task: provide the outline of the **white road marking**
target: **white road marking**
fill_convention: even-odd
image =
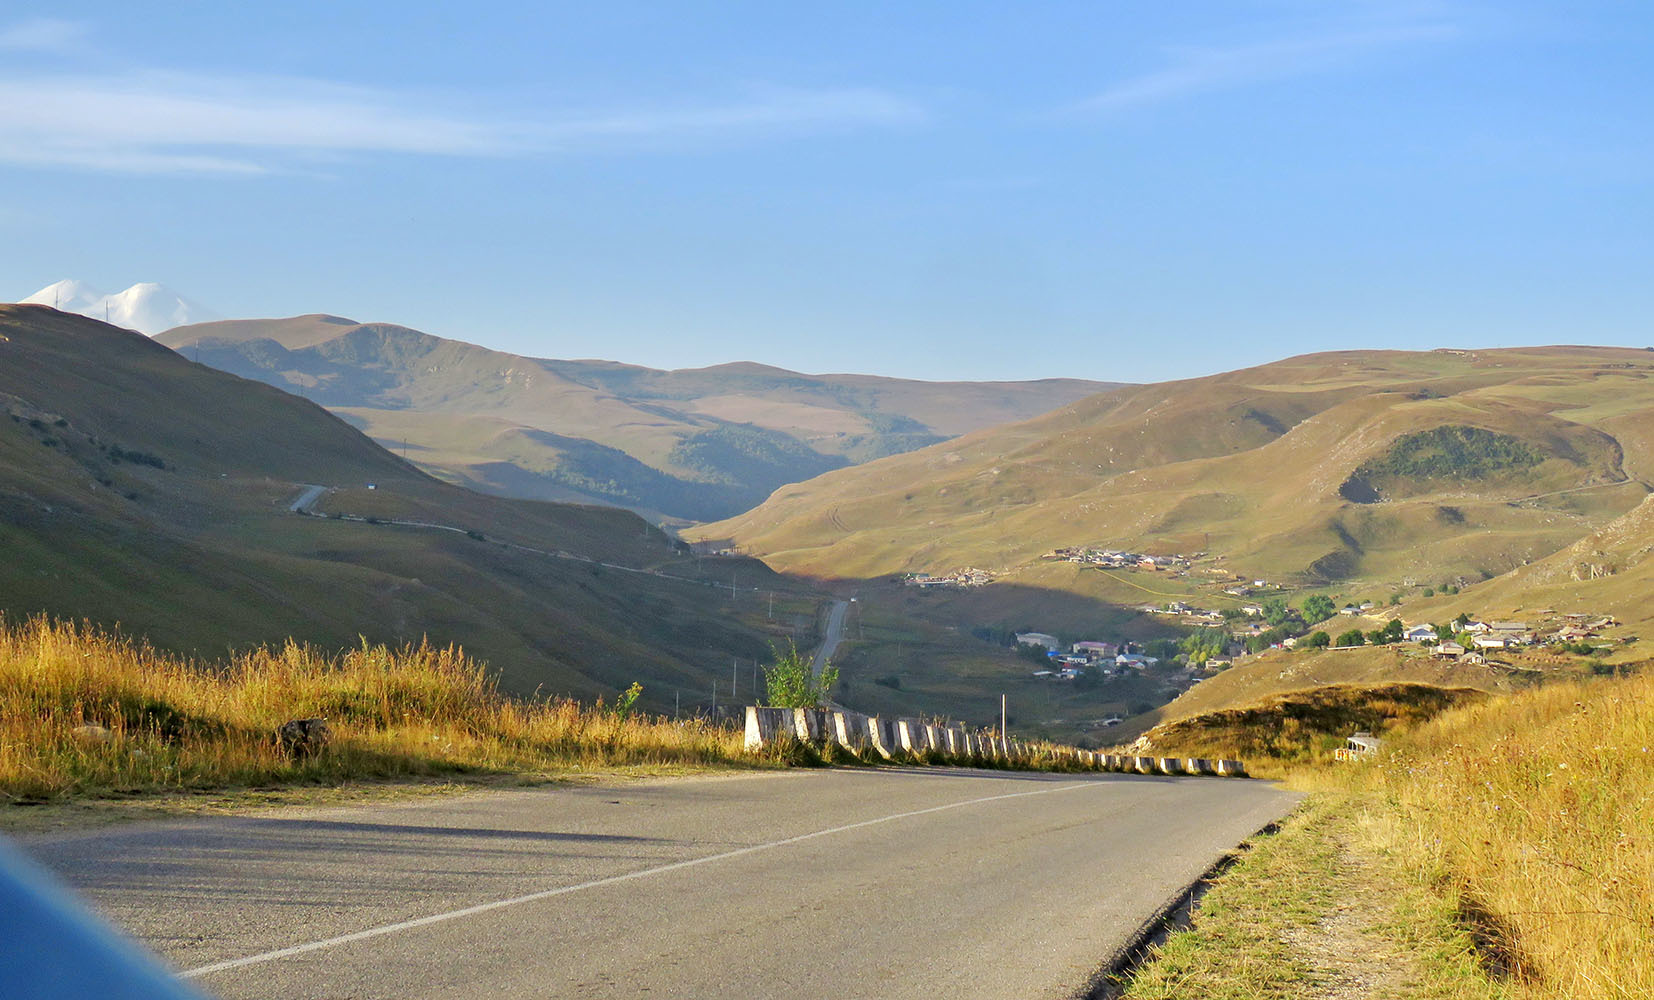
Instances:
[[[368,929],[348,934],[194,968],[177,973],[181,978],[190,979],[222,971],[274,961],[283,958],[539,900],[751,854],[893,821],[996,801],[1067,791],[1088,787],[1109,787],[1105,782],[1079,782],[1043,789],[990,796],[890,815],[697,858],[481,904]]]

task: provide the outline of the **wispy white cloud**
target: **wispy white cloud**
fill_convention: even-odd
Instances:
[[[647,141],[723,137],[742,134],[794,133],[859,127],[910,124],[924,119],[924,110],[914,102],[878,90],[864,89],[806,90],[769,88],[733,102],[693,106],[659,106],[553,115],[530,130],[530,134],[552,144],[589,144],[600,140],[638,139]]]
[[[1167,64],[1162,68],[1121,81],[1072,107],[1078,111],[1115,111],[1162,103],[1204,93],[1238,88],[1262,82],[1316,74],[1349,65],[1352,60],[1377,51],[1449,38],[1459,33],[1450,22],[1432,19],[1409,23],[1367,24],[1327,27],[1264,41],[1227,46],[1177,47],[1166,50]]]
[[[85,26],[80,22],[54,18],[31,18],[6,27],[0,27],[0,51],[21,51],[64,52],[73,48],[86,36]]]
[[[248,174],[285,170],[314,159],[363,154],[429,155],[471,157],[571,153],[600,148],[657,147],[694,142],[748,140],[786,134],[902,124],[921,119],[924,112],[910,101],[876,90],[767,90],[719,103],[509,113],[466,105],[449,95],[399,93],[303,79],[208,76],[152,72],[114,76],[0,75],[0,162],[36,166],[66,166],[122,172]]]

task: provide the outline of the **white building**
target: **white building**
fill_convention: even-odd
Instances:
[[[1016,643],[1020,646],[1040,646],[1048,650],[1054,651],[1060,649],[1061,643],[1056,637],[1048,634],[1035,632],[1015,634]]]

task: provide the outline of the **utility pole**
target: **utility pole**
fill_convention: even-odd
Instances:
[[[674,721],[678,720],[679,716],[681,700],[681,689],[675,689],[674,704]]]
[[[715,721],[717,717],[717,706],[716,683],[715,677],[712,681],[712,717]]]
[[[769,604],[768,619],[773,621],[774,597],[773,590],[769,594]]]
[[[737,682],[738,658],[732,658],[732,672],[731,699],[732,703],[737,700],[737,693],[738,687]]]
[[[1001,735],[1002,739],[1007,738],[1007,726],[1006,695],[1002,692],[1001,701]]]

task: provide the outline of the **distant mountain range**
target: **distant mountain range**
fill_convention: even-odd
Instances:
[[[1024,382],[926,382],[861,375],[808,375],[746,362],[670,372],[606,361],[527,358],[396,326],[322,315],[215,322],[170,329],[155,338],[191,359],[304,396],[336,412],[384,445],[444,480],[500,495],[625,506],[656,520],[702,521],[734,515],[761,502],[776,489],[834,469],[929,445],[989,425],[1020,421],[1117,385],[1069,378]]]
[[[0,305],[0,612],[16,617],[37,613],[114,625],[175,650],[217,656],[227,647],[298,639],[334,649],[363,641],[458,643],[499,670],[507,689],[596,697],[641,681],[651,708],[669,711],[681,687],[686,707],[707,701],[713,677],[728,683],[732,657],[751,663],[795,626],[808,644],[816,603],[749,560],[708,560],[704,579],[696,560],[628,511],[494,498],[442,483],[411,467],[326,410],[295,396],[197,364],[134,332],[38,305]],[[367,521],[301,516],[289,510],[304,483],[329,487],[318,512],[356,514]],[[775,620],[758,611],[754,586],[776,591]],[[397,527],[396,519],[454,528]],[[736,571],[743,592],[731,594]]]
[[[103,293],[78,280],[64,280],[52,284],[23,299],[22,303],[39,304],[87,316],[152,336],[172,327],[221,319],[219,315],[157,283],[139,283],[112,295]]]

